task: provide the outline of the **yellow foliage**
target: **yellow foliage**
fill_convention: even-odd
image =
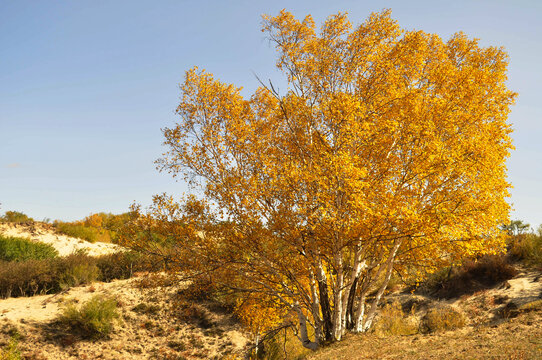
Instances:
[[[401,29],[388,10],[374,14],[355,28],[342,13],[329,17],[318,32],[310,15],[301,21],[283,9],[277,16],[264,16],[263,30],[278,49],[277,67],[286,75],[290,87],[281,95],[271,86],[258,88],[250,98],[243,98],[240,87],[218,81],[213,75],[196,67],[186,72],[177,113],[181,120],[172,128],[163,129],[168,152],[157,162],[160,169],[183,177],[190,184],[201,189],[202,201],[191,195],[180,203],[164,195],[155,197],[155,204],[145,216],[135,207],[141,224],[163,243],[173,238],[180,243],[176,258],[192,270],[215,268],[217,281],[261,296],[262,303],[248,303],[241,308],[246,323],[254,332],[269,328],[282,316],[294,313],[299,317],[299,335],[304,345],[314,347],[303,330],[308,322],[315,324],[320,340],[340,339],[347,314],[353,318],[357,304],[364,304],[367,290],[383,278],[382,292],[393,269],[402,272],[414,265],[434,269],[474,254],[497,252],[504,245],[498,225],[507,222],[509,209],[505,162],[513,148],[507,116],[516,95],[505,87],[508,57],[502,48],[479,46],[478,41],[458,32],[445,42],[436,34]],[[142,230],[134,238],[135,246],[146,247]],[[370,310],[366,316],[369,327],[375,312]]]

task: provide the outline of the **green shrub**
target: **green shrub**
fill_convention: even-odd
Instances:
[[[405,316],[400,303],[394,302],[386,305],[380,310],[378,320],[375,325],[374,328],[375,333],[379,336],[398,335],[412,335],[418,333],[418,325],[414,318]]]
[[[83,254],[72,254],[57,262],[56,267],[57,265],[56,273],[58,277],[58,285],[60,289],[66,289],[75,286],[85,285],[97,280],[100,278],[100,271],[97,265],[97,260],[93,257]]]
[[[9,342],[4,348],[5,349],[0,349],[0,360],[21,360],[22,358],[21,352],[18,348],[18,341],[16,338],[12,337]]]
[[[120,316],[117,309],[117,301],[113,299],[97,295],[95,296],[78,308],[75,304],[66,305],[58,320],[69,327],[73,330],[80,333],[85,338],[95,339],[106,338],[110,334],[113,329],[114,323]]]
[[[535,265],[542,266],[542,235],[537,235],[530,233],[526,234],[521,234],[509,237],[508,248],[508,252],[511,257],[517,260],[521,260],[530,265]]]
[[[32,259],[49,259],[58,256],[58,251],[51,245],[33,241],[29,239],[15,237],[11,237],[0,235],[0,260],[7,261],[22,261]]]
[[[464,315],[452,307],[450,306],[440,306],[429,310],[424,319],[423,323],[423,327],[426,332],[436,332],[456,329],[461,328],[465,326],[465,319]]]
[[[54,224],[56,231],[62,234],[77,238],[83,239],[88,241],[92,243],[97,242],[104,242],[108,243],[111,242],[111,238],[109,230],[87,226],[83,224],[75,223],[60,222],[56,221]]]
[[[21,212],[13,211],[6,211],[4,215],[0,219],[5,222],[16,223],[32,223],[34,220],[25,214]]]
[[[130,278],[133,274],[133,272],[142,271],[146,268],[143,263],[144,260],[142,255],[138,253],[129,251],[131,252],[119,252],[98,257],[97,258],[97,265],[100,270],[101,276],[100,281],[110,281],[113,279],[125,279]]]

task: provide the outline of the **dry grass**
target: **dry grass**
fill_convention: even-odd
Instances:
[[[382,337],[392,335],[412,335],[418,333],[419,326],[414,316],[406,316],[403,311],[400,303],[394,302],[395,303],[388,304],[380,311],[378,319],[374,327],[374,331],[376,335]]]
[[[363,359],[501,359],[542,359],[542,306],[537,303],[529,306],[534,310],[522,313],[517,317],[497,325],[473,327],[468,327],[458,330],[424,335],[379,337],[375,334],[348,335],[342,342],[334,344],[311,355],[307,359],[317,360],[342,359],[346,360]]]
[[[464,315],[457,310],[449,306],[440,306],[429,310],[424,319],[423,326],[424,324],[424,330],[428,332],[436,332],[452,330],[459,329],[465,326],[465,319]]]

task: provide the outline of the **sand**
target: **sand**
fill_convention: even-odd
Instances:
[[[86,251],[89,256],[97,256],[114,253],[123,249],[119,245],[108,243],[91,243],[85,240],[56,233],[50,224],[35,223],[31,225],[0,224],[0,233],[7,236],[28,238],[34,241],[37,241],[52,245],[58,251],[60,256],[65,256],[78,251]]]

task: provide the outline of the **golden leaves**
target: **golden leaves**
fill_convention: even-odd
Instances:
[[[277,46],[279,66],[289,81],[289,90],[282,96],[267,88],[260,88],[248,99],[243,98],[238,87],[220,82],[210,74],[195,68],[188,71],[181,87],[181,99],[177,112],[182,120],[173,128],[164,130],[165,144],[169,150],[159,162],[160,169],[185,176],[193,185],[202,189],[208,205],[191,198],[183,208],[161,197],[156,199],[157,216],[179,217],[187,225],[170,231],[194,239],[189,248],[228,274],[227,279],[260,295],[260,300],[274,303],[261,309],[256,301],[245,306],[249,320],[269,310],[269,322],[251,323],[255,330],[276,324],[281,309],[294,302],[309,304],[309,279],[319,265],[329,270],[330,285],[352,273],[354,254],[362,254],[358,262],[381,262],[400,238],[400,267],[412,262],[432,268],[470,254],[495,251],[502,245],[496,226],[506,221],[509,209],[505,162],[512,147],[507,116],[516,94],[506,88],[507,55],[501,48],[483,47],[460,32],[445,42],[436,34],[401,29],[388,10],[374,14],[354,29],[344,13],[329,17],[318,33],[310,15],[301,21],[283,9],[276,17],[264,16],[263,29]],[[194,235],[199,228],[217,236],[199,238]],[[220,210],[227,221],[218,221],[212,210]],[[339,294],[342,287],[329,289]]]

